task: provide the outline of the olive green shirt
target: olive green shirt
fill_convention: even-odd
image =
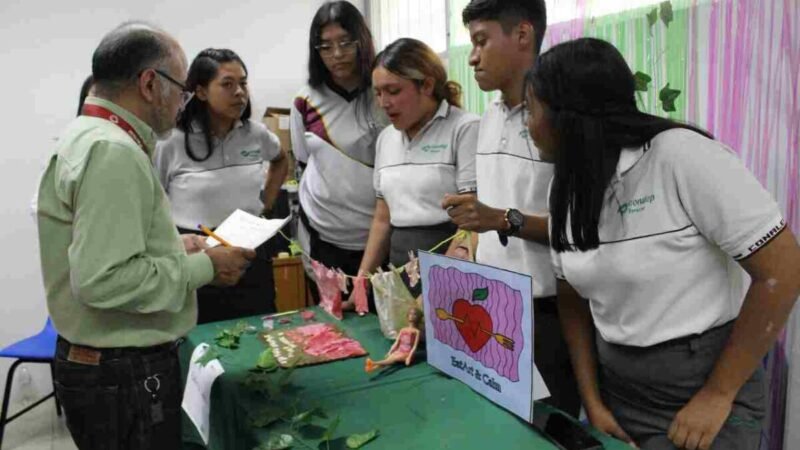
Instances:
[[[39,187],[37,217],[42,269],[49,311],[57,332],[70,342],[100,348],[133,346],[140,347],[164,343],[183,336],[196,325],[197,309],[195,289],[210,282],[214,275],[210,258],[204,252],[188,256],[171,218],[169,203],[151,161],[156,136],[148,125],[131,113],[109,101],[90,96],[85,103],[103,106],[129,123],[144,141],[145,151],[117,125],[105,119],[85,116],[77,117],[63,133],[44,173]]]

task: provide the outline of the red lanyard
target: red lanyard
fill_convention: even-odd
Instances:
[[[85,104],[82,109],[82,115],[104,119],[113,123],[119,127],[124,131],[140,146],[143,151],[147,152],[146,147],[143,140],[131,125],[121,117],[104,107],[90,104]]]

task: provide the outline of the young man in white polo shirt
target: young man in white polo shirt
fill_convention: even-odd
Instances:
[[[555,280],[549,256],[548,239],[547,188],[553,174],[553,165],[540,160],[538,150],[528,135],[522,89],[525,73],[533,64],[539,51],[546,27],[546,9],[544,0],[471,0],[462,13],[463,22],[469,29],[473,46],[470,61],[480,88],[485,91],[499,90],[503,96],[490,105],[481,120],[476,161],[478,196],[447,196],[443,203],[453,220],[460,228],[480,233],[477,255],[477,262],[532,275],[533,279],[534,313],[534,347],[535,363],[551,393],[547,402],[576,417],[580,409],[580,398],[558,318],[555,301]]]

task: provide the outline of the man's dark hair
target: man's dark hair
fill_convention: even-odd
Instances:
[[[546,6],[544,0],[473,0],[462,10],[462,19],[465,26],[474,20],[499,21],[505,33],[510,33],[512,28],[523,21],[528,21],[533,25],[535,39],[534,48],[537,56],[540,51],[547,24]]]
[[[89,93],[94,83],[93,75],[89,75],[85,80],[81,88],[79,95],[79,102],[77,110],[77,116],[81,115],[83,107],[85,100]]]
[[[96,90],[106,95],[114,94],[134,80],[147,68],[163,66],[170,55],[172,50],[164,32],[143,22],[129,22],[121,25],[107,34],[102,40],[95,51],[92,58],[92,72]]]

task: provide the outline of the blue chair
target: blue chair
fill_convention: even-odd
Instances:
[[[48,318],[45,327],[40,333],[16,342],[0,350],[0,357],[17,358],[11,366],[8,372],[0,417],[0,446],[1,448],[4,431],[7,424],[55,395],[55,390],[48,395],[10,417],[7,417],[13,377],[16,367],[22,363],[41,363],[48,364],[53,375],[57,335],[49,317]],[[61,406],[56,396],[55,400],[57,414],[61,416]]]

